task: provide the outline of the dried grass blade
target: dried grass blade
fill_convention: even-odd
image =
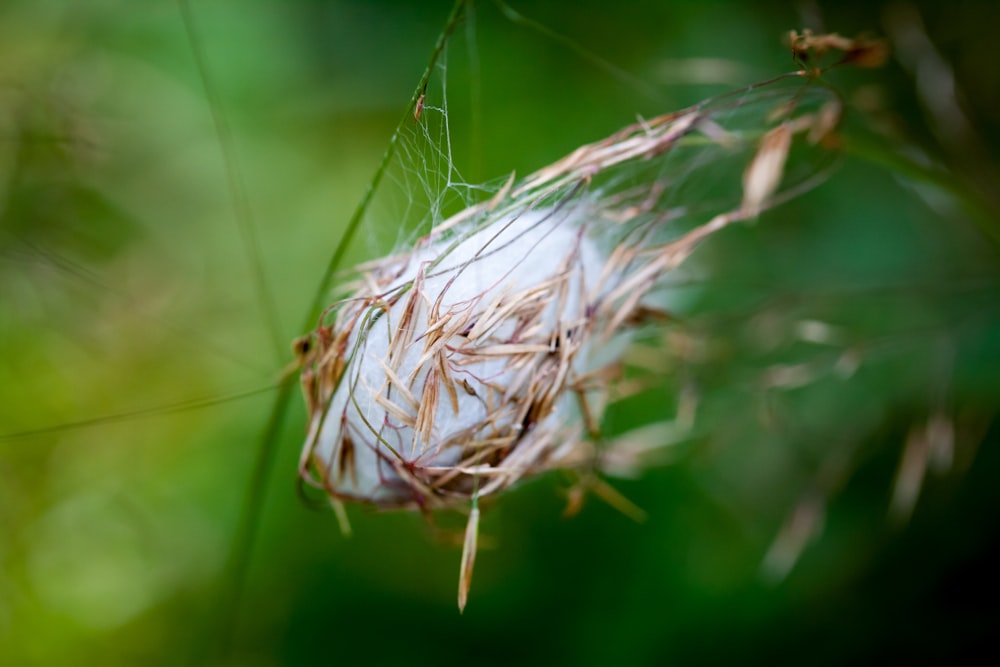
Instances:
[[[458,606],[460,613],[464,612],[471,583],[477,547],[479,516],[478,504],[473,505],[466,528],[461,561],[458,594]]]
[[[766,207],[766,203],[778,188],[783,175],[785,163],[791,147],[792,129],[785,123],[766,133],[762,139],[761,144],[751,163],[744,174],[743,181],[744,194],[741,208],[748,217],[754,217]]]

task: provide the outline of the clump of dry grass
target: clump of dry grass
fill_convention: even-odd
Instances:
[[[523,478],[555,469],[575,470],[590,487],[627,512],[638,513],[594,474],[636,469],[658,431],[656,425],[611,441],[602,437],[602,417],[609,402],[625,393],[621,358],[638,329],[668,317],[656,289],[708,237],[735,222],[753,219],[822,179],[816,170],[800,181],[788,177],[790,155],[800,148],[828,154],[842,110],[838,97],[805,72],[797,72],[670,114],[637,122],[603,140],[585,145],[518,182],[512,176],[494,196],[441,222],[412,249],[359,266],[347,297],[331,306],[314,333],[300,340],[303,387],[309,409],[309,428],[300,463],[301,476],[335,500],[427,510],[473,506],[465,541],[459,603],[464,607],[475,551],[479,499],[503,491]],[[677,152],[710,148],[741,164],[742,181],[735,201],[718,209],[670,199],[672,159]],[[728,121],[750,106],[757,122],[751,128],[731,126]]]
[[[302,458],[302,473],[338,499],[367,501],[382,506],[441,507],[502,491],[524,476],[555,468],[601,467],[598,446],[602,411],[619,372],[620,354],[631,330],[663,315],[649,296],[665,275],[681,264],[702,240],[733,222],[752,219],[793,193],[779,188],[793,140],[817,144],[829,137],[839,116],[839,102],[823,88],[820,94],[803,79],[794,96],[775,99],[767,127],[750,137],[731,133],[718,123],[720,103],[742,104],[740,97],[706,104],[632,125],[604,140],[584,146],[515,185],[512,178],[491,200],[468,208],[440,224],[412,250],[360,266],[353,296],[331,307],[332,323],[320,325],[311,337],[302,379],[311,414],[309,434]],[[750,142],[756,147],[744,171],[741,202],[666,242],[657,240],[678,212],[659,210],[663,182],[622,191],[587,186],[605,172],[630,162],[656,161],[692,136],[735,150],[736,144]],[[614,248],[601,242],[617,236]]]

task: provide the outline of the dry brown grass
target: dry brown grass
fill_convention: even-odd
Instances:
[[[459,603],[464,608],[475,552],[479,499],[504,491],[523,478],[555,469],[575,471],[581,484],[634,517],[642,513],[599,478],[604,471],[640,469],[663,425],[613,440],[602,437],[602,417],[609,402],[627,392],[622,359],[635,330],[670,318],[651,295],[665,277],[683,263],[702,241],[735,222],[750,220],[820,181],[823,175],[787,184],[786,165],[796,145],[823,152],[833,147],[841,110],[838,98],[803,70],[679,111],[629,125],[603,140],[585,145],[518,182],[513,175],[494,196],[441,222],[412,249],[357,267],[349,296],[330,307],[321,325],[301,343],[302,384],[309,410],[309,430],[300,465],[302,477],[337,501],[360,501],[384,508],[473,508],[465,541]],[[673,226],[678,211],[663,205],[672,183],[660,177],[630,185],[615,175],[656,165],[678,151],[702,145],[745,159],[736,204],[698,218],[684,230]],[[750,130],[726,127],[727,114],[755,104],[760,122]],[[578,504],[582,491],[570,495]]]

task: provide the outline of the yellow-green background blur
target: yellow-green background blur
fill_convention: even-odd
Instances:
[[[273,390],[238,396],[276,385],[325,266],[409,101],[451,6],[445,2],[279,2],[192,0],[191,10],[212,84],[208,97],[176,2],[7,2],[0,9],[0,663],[7,665],[320,665],[831,663],[894,657],[947,660],[978,646],[996,652],[1000,496],[996,409],[1000,402],[1000,252],[995,147],[1000,138],[1000,87],[995,48],[1000,12],[993,3],[687,2],[519,2],[512,6],[582,48],[507,20],[487,1],[458,30],[447,60],[452,151],[463,177],[473,184],[525,173],[633,122],[794,68],[781,34],[807,23],[851,35],[867,30],[896,37],[896,54],[882,70],[836,72],[830,78],[857,105],[845,130],[846,160],[829,183],[749,226],[730,230],[699,251],[679,330],[706,343],[698,361],[670,366],[701,395],[696,432],[668,463],[615,486],[650,514],[639,525],[592,498],[576,518],[562,519],[564,480],[555,475],[526,484],[486,508],[469,607],[459,616],[455,605],[461,519],[349,510],[355,535],[345,540],[331,512],[310,508],[296,493],[295,472],[305,413],[294,401],[263,494],[263,514],[231,640],[221,637],[232,613],[220,592],[234,564],[230,552]],[[956,457],[948,473],[929,475],[910,521],[893,521],[888,510],[905,437],[933,413],[955,425]],[[391,217],[426,181],[420,149],[396,165],[348,257],[367,260],[415,234],[413,219]],[[212,106],[225,112],[268,287],[275,305],[276,351],[227,183]],[[761,561],[785,520],[805,499],[826,508],[825,520],[785,580],[762,577]],[[679,381],[611,416],[613,429],[672,415]],[[816,381],[795,389],[764,390],[768,371],[803,363],[819,369]],[[805,319],[827,322],[843,335],[832,348],[793,340],[789,332]],[[859,351],[860,366],[850,378],[836,375],[833,361],[848,348]],[[949,112],[948,72],[953,72],[963,113]],[[610,72],[581,49],[622,69]]]

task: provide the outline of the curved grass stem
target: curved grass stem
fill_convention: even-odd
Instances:
[[[215,625],[214,642],[219,657],[228,654],[233,640],[257,534],[259,530],[260,518],[266,499],[270,471],[276,457],[282,424],[293,392],[294,376],[289,373],[282,381],[257,448],[255,461],[225,572],[225,578],[218,596],[218,621]],[[407,107],[392,136],[376,171],[334,251],[319,283],[301,330],[310,329],[323,310],[323,304],[331,282],[370,205],[371,201],[395,153],[404,124],[413,121],[413,112],[451,35],[462,20],[466,0],[456,0],[436,43],[424,72]],[[186,2],[181,0],[181,7],[189,13]]]

